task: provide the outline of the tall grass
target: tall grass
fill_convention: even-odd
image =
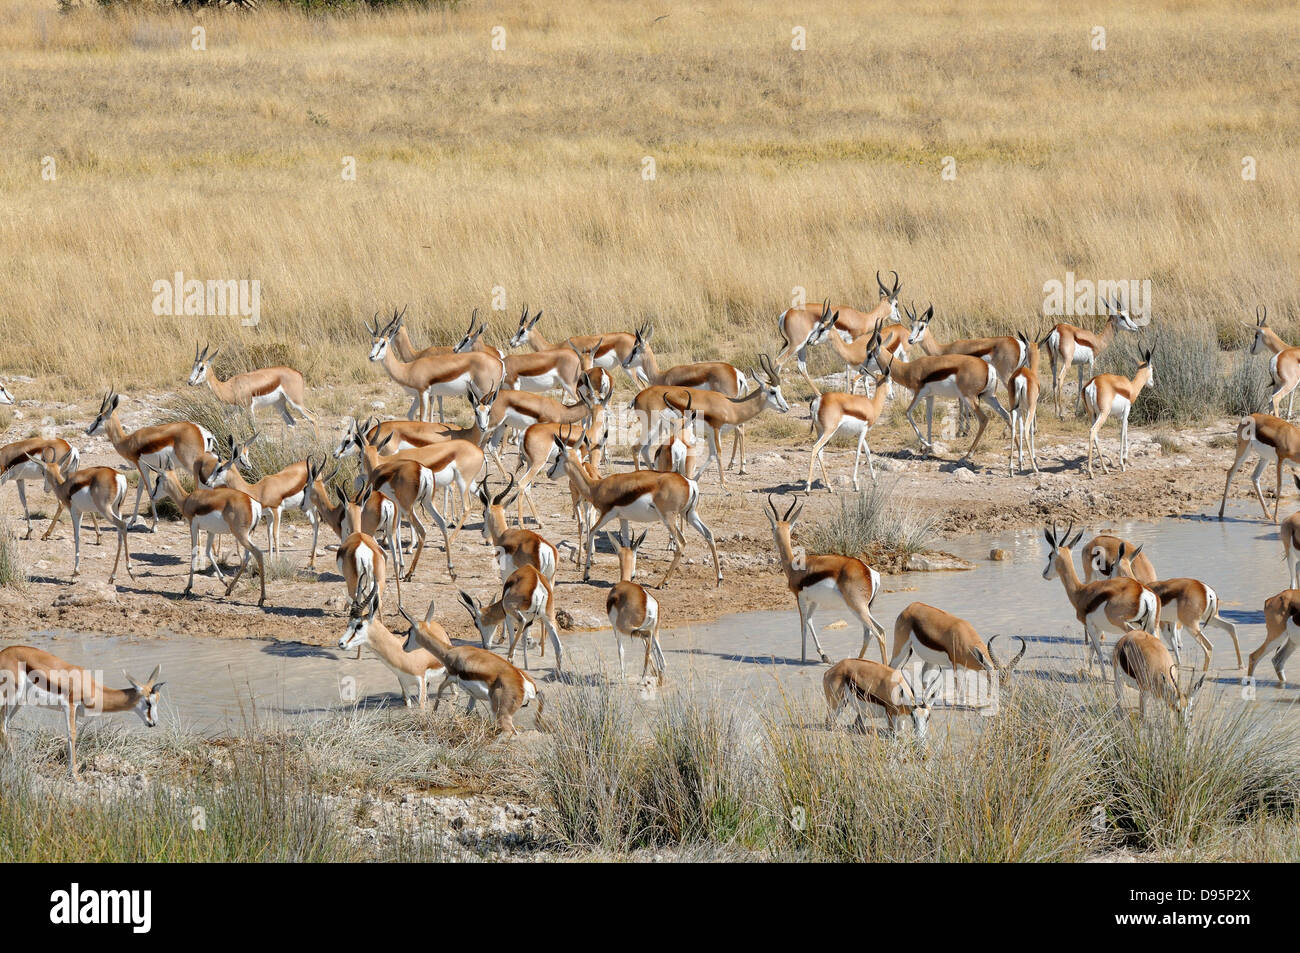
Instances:
[[[809,552],[872,557],[898,557],[924,551],[938,534],[938,523],[936,514],[908,505],[898,477],[880,476],[858,493],[840,496],[839,512],[798,530],[798,543]]]
[[[22,587],[27,583],[29,576],[25,557],[7,517],[0,517],[0,587]]]

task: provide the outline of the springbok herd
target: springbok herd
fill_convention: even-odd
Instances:
[[[24,481],[40,480],[59,506],[42,538],[47,540],[65,508],[72,517],[75,577],[78,573],[82,514],[111,523],[119,541],[109,582],[122,564],[134,579],[128,540],[146,489],[155,531],[159,497],[171,497],[189,526],[191,555],[186,597],[203,558],[230,596],[252,558],[260,575],[259,607],[266,602],[264,558],[278,553],[282,513],[299,508],[313,527],[309,567],[314,568],[321,521],[339,537],[336,564],[353,601],[340,649],[368,647],[396,674],[406,704],[424,705],[435,681],[434,709],[449,685],[487,703],[502,732],[514,734],[513,716],[542,692],[528,670],[531,626],[553,645],[554,677],[561,677],[564,655],[556,620],[557,545],[525,526],[525,502],[541,530],[530,488],[541,477],[568,480],[585,583],[590,580],[595,538],[609,523],[620,574],[605,603],[624,672],[624,637],[644,642],[643,680],[665,678],[658,602],[634,577],[646,531],[633,535],[630,524],[662,524],[674,552],[660,586],[664,587],[682,559],[688,526],[709,548],[718,585],[722,578],[712,532],[700,516],[700,481],[715,460],[719,484],[725,485],[721,437],[734,430],[730,464],[745,466],[744,425],[765,411],[788,412],[778,372],[791,360],[816,394],[810,404],[814,439],[804,491],[812,491],[815,466],[830,489],[822,451],[836,433],[857,437],[852,483],[863,451],[875,479],[867,438],[897,384],[913,394],[905,414],[923,448],[933,450],[933,400],[956,399],[963,431],[973,413],[979,425],[966,457],[977,449],[993,410],[1011,429],[1010,472],[1037,467],[1035,443],[1040,347],[1047,349],[1058,415],[1069,370],[1078,368],[1078,396],[1091,417],[1086,468],[1092,477],[1094,450],[1108,473],[1097,435],[1109,416],[1120,420],[1119,467],[1127,467],[1129,411],[1145,387],[1155,386],[1151,351],[1146,349],[1134,376],[1084,374],[1120,332],[1140,329],[1121,302],[1102,301],[1109,317],[1101,333],[1059,323],[1037,344],[1024,334],[939,343],[932,332],[933,307],[900,315],[896,272],[871,311],[824,306],[786,310],[777,320],[783,348],[747,374],[725,362],[703,362],[661,368],[651,345],[653,327],[548,342],[526,306],[505,352],[481,341],[487,324],[475,315],[457,345],[415,348],[400,313],[369,324],[370,358],[413,398],[407,419],[352,421],[332,455],[358,454],[361,471],[349,491],[332,484],[328,455],[305,459],[251,484],[241,476],[250,442],[220,442],[199,424],[183,420],[127,431],[117,416],[122,396],[110,390],[86,433],[103,434],[139,477],[132,516],[122,515],[129,484],[124,471],[108,466],[78,467],[79,451],[63,439],[26,438],[0,448],[0,482],[14,480],[32,534]],[[967,621],[917,601],[897,616],[892,657],[871,610],[881,575],[857,557],[805,554],[791,539],[804,502],[796,497],[783,511],[769,495],[765,507],[786,581],[799,609],[802,662],[810,634],[821,661],[829,663],[812,622],[819,605],[849,612],[863,624],[861,653],[833,664],[824,677],[829,727],[850,707],[859,727],[882,710],[890,726],[907,716],[922,739],[944,669],[990,679],[1010,672],[1027,650],[1002,663]],[[1093,658],[1105,674],[1104,633],[1120,635],[1110,655],[1117,702],[1125,684],[1138,690],[1141,712],[1152,695],[1186,719],[1206,675],[1186,689],[1179,684],[1182,632],[1192,633],[1208,670],[1212,650],[1203,628],[1226,630],[1242,663],[1235,628],[1219,617],[1215,590],[1193,578],[1159,580],[1148,555],[1115,536],[1099,535],[1084,545],[1082,580],[1073,561],[1083,530],[1048,528],[1045,579],[1060,578]],[[70,772],[76,776],[76,719],[84,712],[134,711],[155,725],[159,672],[122,690],[105,688],[89,671],[30,646],[0,650],[0,675],[5,687],[1,739],[19,705],[34,704],[66,711]],[[472,496],[481,508],[483,538],[494,550],[502,584],[498,598],[486,605],[462,590],[459,599],[480,633],[481,645],[454,646],[430,609],[418,620],[403,605],[401,584],[414,578],[431,520],[442,536],[448,576],[454,580],[453,547],[468,518]],[[1300,380],[1300,348],[1287,347],[1258,313],[1252,351],[1272,351],[1272,411],[1242,418],[1224,496],[1250,450],[1259,457],[1252,480],[1268,519],[1259,475],[1275,461],[1279,499],[1283,463],[1300,463],[1300,430],[1275,414]],[[315,427],[302,374],[289,367],[264,368],[220,381],[212,370],[216,351],[197,347],[188,384],[203,385],[253,421],[259,408],[274,407],[290,427],[303,417]],[[622,370],[640,389],[630,406],[639,424],[631,471],[603,473],[614,371]],[[1300,588],[1289,588],[1266,602],[1267,636],[1249,658],[1248,675],[1269,649],[1280,680],[1300,629]],[[821,392],[806,370],[809,349],[825,342],[845,361],[845,390]],[[1299,513],[1280,524],[1292,587],[1300,586],[1295,559],[1300,540]],[[212,545],[219,534],[231,535],[243,557],[228,581]],[[407,633],[394,633],[384,622],[384,594],[390,573]],[[443,422],[443,400],[466,398],[473,420],[466,428]],[[922,664],[919,692],[902,669],[914,652]],[[268,524],[265,551],[252,538],[261,521]],[[926,401],[926,436],[911,415]],[[518,460],[509,468],[502,459],[507,439]],[[865,658],[874,639],[882,661]],[[522,639],[523,669],[513,663]],[[0,403],[14,400],[0,385]]]

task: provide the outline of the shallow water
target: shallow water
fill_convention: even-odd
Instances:
[[[131,638],[59,632],[22,633],[4,641],[38,645],[89,668],[103,670],[109,685],[123,685],[122,668],[139,678],[161,663],[165,680],[163,717],[208,734],[236,731],[254,721],[307,717],[353,705],[400,704],[393,675],[376,659],[303,644],[254,640],[203,640],[183,638]],[[1086,658],[1080,630],[1059,580],[1043,580],[1047,549],[1039,529],[948,540],[942,547],[977,564],[967,572],[910,573],[887,577],[873,611],[888,631],[896,614],[912,601],[923,601],[957,613],[973,623],[986,640],[995,635],[1022,636],[1030,645],[1016,677],[1077,678]],[[1084,541],[1103,528],[1142,544],[1162,577],[1194,576],[1217,590],[1222,616],[1237,625],[1243,659],[1264,639],[1262,602],[1288,585],[1278,532],[1244,501],[1230,504],[1226,521],[1201,515],[1087,528]],[[739,613],[712,623],[665,628],[661,636],[669,670],[669,691],[712,692],[771,702],[783,693],[801,703],[819,704],[824,665],[800,665],[798,622],[792,599],[790,612]],[[619,669],[613,636],[607,631],[563,634],[570,684],[590,684]],[[1210,689],[1200,704],[1243,704],[1240,676],[1227,634],[1208,630],[1214,649]],[[823,646],[833,660],[856,654],[862,642],[860,626],[829,628],[837,615],[823,608],[816,617]],[[1253,704],[1261,710],[1290,714],[1300,689],[1277,687],[1269,661],[1263,660]],[[640,674],[644,643],[626,643],[628,680]],[[1200,664],[1200,651],[1184,636],[1184,669]],[[534,675],[549,675],[552,656],[540,659],[530,652]],[[1003,659],[1018,646],[1001,638],[994,647]],[[1009,561],[988,561],[993,546],[1010,551]],[[57,714],[23,715],[43,719],[56,726]],[[642,695],[650,701],[658,694],[646,689]]]

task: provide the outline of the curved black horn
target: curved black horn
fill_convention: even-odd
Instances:
[[[1021,643],[1020,651],[1008,662],[1004,665],[999,663],[994,653],[993,646],[1000,634],[991,638],[987,644],[990,660],[994,666],[999,672],[1006,673],[1010,673],[1025,654],[1027,650],[1027,645],[1026,640],[1019,636],[1011,636]]]

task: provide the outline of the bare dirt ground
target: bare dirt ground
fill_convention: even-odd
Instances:
[[[1222,420],[1176,431],[1132,429],[1130,469],[1088,479],[1083,469],[1086,430],[1080,420],[1059,421],[1044,408],[1039,433],[1040,474],[1008,475],[1006,427],[990,426],[981,450],[969,464],[957,460],[968,438],[942,438],[938,456],[921,454],[895,400],[872,440],[879,480],[896,480],[907,505],[940,515],[947,537],[1072,520],[1095,527],[1115,519],[1156,518],[1217,502],[1232,454],[1232,421]],[[39,539],[55,506],[38,485],[28,484],[33,513],[44,514],[32,538],[20,544],[32,581],[25,588],[0,592],[8,631],[58,629],[165,637],[169,633],[221,638],[261,637],[327,645],[338,639],[347,609],[342,579],[334,570],[334,537],[323,527],[316,573],[306,569],[311,533],[302,519],[284,524],[281,540],[295,575],[269,582],[266,611],[256,608],[256,580],[246,578],[227,601],[217,580],[206,574],[196,579],[195,598],[181,599],[188,568],[188,533],[181,522],[160,522],[156,533],[131,532],[136,579],[120,571],[115,590],[106,585],[116,540],[107,533],[98,546],[86,520],[81,575],[72,582],[72,532],[66,515],[47,542]],[[785,417],[770,414],[751,425],[746,473],[729,470],[725,489],[719,487],[715,467],[701,476],[701,515],[715,532],[725,581],[714,589],[709,555],[700,538],[688,532],[687,554],[669,588],[657,594],[664,623],[700,622],[738,611],[789,608],[792,601],[776,564],[763,505],[765,494],[802,491],[811,445],[806,401],[796,401]],[[562,549],[557,591],[564,626],[579,630],[605,628],[604,603],[607,587],[617,576],[616,562],[602,539],[589,586],[572,560],[576,538],[566,485],[543,481],[536,494],[544,534]],[[413,582],[402,587],[405,603],[420,614],[436,598],[438,616],[455,638],[472,632],[455,596],[458,586],[485,598],[500,590],[489,549],[480,536],[477,507],[454,548],[458,579],[449,581],[440,539],[425,553]],[[19,401],[4,440],[18,440],[38,430],[63,436],[82,449],[82,465],[124,465],[105,438],[83,433],[95,410],[89,401],[75,405]],[[834,493],[814,484],[801,525],[831,518],[849,486],[853,447],[836,440],[826,452]],[[165,396],[137,395],[123,403],[123,420],[128,429],[169,418]],[[657,583],[669,558],[666,542],[654,528],[638,574],[642,582]],[[0,510],[21,535],[23,514],[13,487],[0,491]],[[346,417],[321,415],[322,434],[341,434]],[[1104,449],[1116,454],[1119,430],[1113,423],[1104,433]],[[612,469],[627,469],[631,454],[615,447]],[[1251,493],[1247,476],[1238,476],[1234,498]],[[265,421],[265,439],[276,439],[282,426]],[[901,570],[900,560],[885,560],[877,565],[884,572]],[[387,385],[373,385],[357,398],[383,394]],[[253,538],[264,545],[264,529]]]

